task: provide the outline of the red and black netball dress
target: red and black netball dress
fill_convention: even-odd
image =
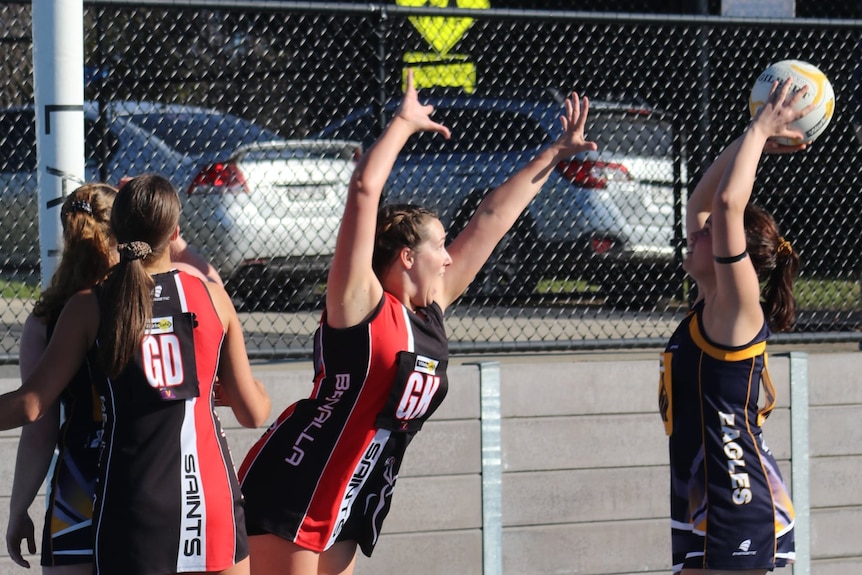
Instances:
[[[88,366],[85,362],[61,394],[63,420],[58,433],[57,447],[58,453],[48,485],[46,510],[43,532],[41,566],[56,566],[89,563],[93,561],[92,517],[102,430],[101,401],[93,388]],[[49,326],[48,337],[52,336],[53,326]]]
[[[673,571],[679,573],[683,568],[733,570],[773,569],[793,562],[795,557],[793,532],[794,510],[776,462],[762,436],[761,425],[774,406],[775,394],[766,366],[766,341],[770,333],[765,323],[758,335],[747,345],[736,347],[722,346],[710,341],[702,329],[703,300],[693,309],[673,334],[663,356],[659,403],[669,440],[671,472],[671,512]],[[764,406],[758,407],[761,383],[764,389]]]
[[[153,318],[134,361],[114,380],[104,378],[100,387],[105,409],[104,443],[95,513],[95,557],[97,574],[152,575],[179,572],[224,570],[248,555],[240,491],[224,434],[214,408],[212,391],[225,331],[203,281],[180,271],[154,275]]]
[[[365,555],[371,555],[388,509],[403,456],[412,438],[442,401],[448,387],[446,375],[448,348],[441,310],[437,304],[412,312],[386,292],[371,320],[346,330],[327,327],[325,312],[315,336],[315,379],[311,396],[288,407],[249,452],[238,473],[246,499],[246,515],[249,535],[273,533],[319,553],[338,541],[349,540],[357,542]]]

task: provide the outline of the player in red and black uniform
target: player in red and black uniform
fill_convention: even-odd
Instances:
[[[98,387],[105,410],[104,442],[94,515],[96,564],[98,573],[160,573],[223,570],[247,556],[241,496],[225,438],[213,406],[213,389],[225,330],[204,281],[183,272],[173,271],[152,276],[154,282],[152,319],[133,361],[115,377],[106,377]]]
[[[239,321],[224,288],[173,270],[168,245],[178,234],[180,201],[170,182],[159,176],[147,175],[134,178],[116,194],[111,221],[121,260],[99,287],[74,294],[62,311],[44,357],[19,389],[0,397],[0,427],[8,428],[35,420],[51,405],[78,367],[86,360],[97,388],[103,394],[106,422],[94,519],[96,574],[156,575],[193,571],[241,575],[250,571],[238,486],[214,407],[214,387],[217,376],[223,399],[243,426],[258,427],[269,414],[269,399],[260,383],[252,377]]]
[[[445,370],[449,355],[442,315],[468,285],[560,160],[597,147],[582,136],[589,103],[573,93],[561,118],[564,134],[499,188],[488,194],[465,229],[447,248],[444,226],[432,212],[412,205],[379,207],[381,194],[396,157],[411,135],[428,130],[449,137],[449,129],[431,120],[432,107],[420,105],[408,71],[406,92],[400,108],[378,141],[361,157],[353,176],[327,284],[326,307],[315,340],[315,378],[312,396],[289,407],[251,450],[239,471],[245,499],[253,574],[350,574],[353,570],[357,545],[370,556],[388,509],[406,445],[442,400],[447,388]]]
[[[688,574],[739,571],[750,575],[763,573],[794,562],[794,509],[774,458],[763,438],[761,426],[774,405],[775,395],[766,367],[766,341],[771,332],[790,328],[795,310],[792,287],[800,260],[769,214],[749,203],[758,163],[764,151],[792,152],[805,146],[784,147],[770,139],[777,137],[800,138],[788,125],[809,110],[794,110],[803,92],[790,93],[790,84],[774,85],[768,99],[743,135],[734,141],[712,164],[689,199],[686,214],[688,249],[683,268],[697,283],[697,299],[693,308],[672,336],[663,355],[659,394],[660,411],[669,437],[673,572]],[[759,408],[761,386],[765,396]]]
[[[340,330],[327,327],[325,315],[315,338],[315,384],[312,396],[289,407],[251,450],[239,472],[248,498],[249,534],[274,533],[320,553],[339,540],[355,541],[370,556],[385,517],[404,452],[411,439],[441,402],[447,390],[446,366],[449,356],[440,307],[433,303],[416,314],[408,311],[394,296],[386,293],[371,320],[353,328]],[[258,495],[282,490],[284,484],[292,487],[280,495],[283,504],[273,505]],[[353,512],[352,505],[357,501],[368,508],[366,513]],[[383,381],[392,383],[386,387],[378,383]]]

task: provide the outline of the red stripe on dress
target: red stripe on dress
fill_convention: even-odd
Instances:
[[[369,347],[369,359],[365,376],[361,384],[361,390],[319,480],[305,516],[299,528],[295,542],[302,546],[319,552],[323,551],[335,527],[334,520],[338,517],[340,505],[347,490],[353,473],[377,431],[375,424],[376,417],[385,405],[397,370],[396,361],[396,352],[407,348],[408,332],[401,304],[392,295],[384,294],[387,300],[377,317],[372,320],[368,327]]]
[[[211,398],[222,345],[225,335],[224,328],[204,284],[196,278],[185,276],[183,283],[188,299],[194,303],[197,324],[195,328],[195,354],[200,393],[194,408],[194,414],[199,466],[206,513],[204,520],[205,528],[206,571],[222,570],[233,565],[236,560],[236,525],[233,495],[230,479],[233,469],[229,453],[223,451]]]

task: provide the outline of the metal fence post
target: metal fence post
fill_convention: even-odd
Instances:
[[[480,388],[481,461],[482,489],[483,575],[502,575],[502,495],[501,491],[502,459],[501,436],[500,381],[500,371],[499,362],[484,362],[476,364],[479,368]]]
[[[386,65],[388,52],[387,49],[387,36],[390,26],[387,9],[383,8],[377,12],[377,22],[375,28],[377,65],[376,76],[377,88],[377,101],[373,102],[377,106],[378,126],[380,133],[385,128],[388,122],[385,111],[385,105],[389,97],[387,91],[386,84],[388,73]]]
[[[810,511],[809,438],[808,358],[806,352],[789,352],[789,370],[791,405],[791,452],[792,498],[795,511],[795,539],[796,561],[793,567],[793,575],[810,575]]]

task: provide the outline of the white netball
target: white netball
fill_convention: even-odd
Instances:
[[[797,109],[805,108],[813,102],[815,106],[812,111],[792,124],[792,128],[804,134],[803,140],[792,140],[784,138],[776,138],[781,144],[794,145],[812,142],[824,132],[831,120],[834,112],[835,98],[832,85],[824,73],[812,64],[798,60],[783,60],[770,65],[758,77],[750,93],[749,106],[752,117],[768,98],[774,80],[781,82],[788,78],[792,79],[792,90],[798,90],[807,84],[808,90],[798,104]]]

